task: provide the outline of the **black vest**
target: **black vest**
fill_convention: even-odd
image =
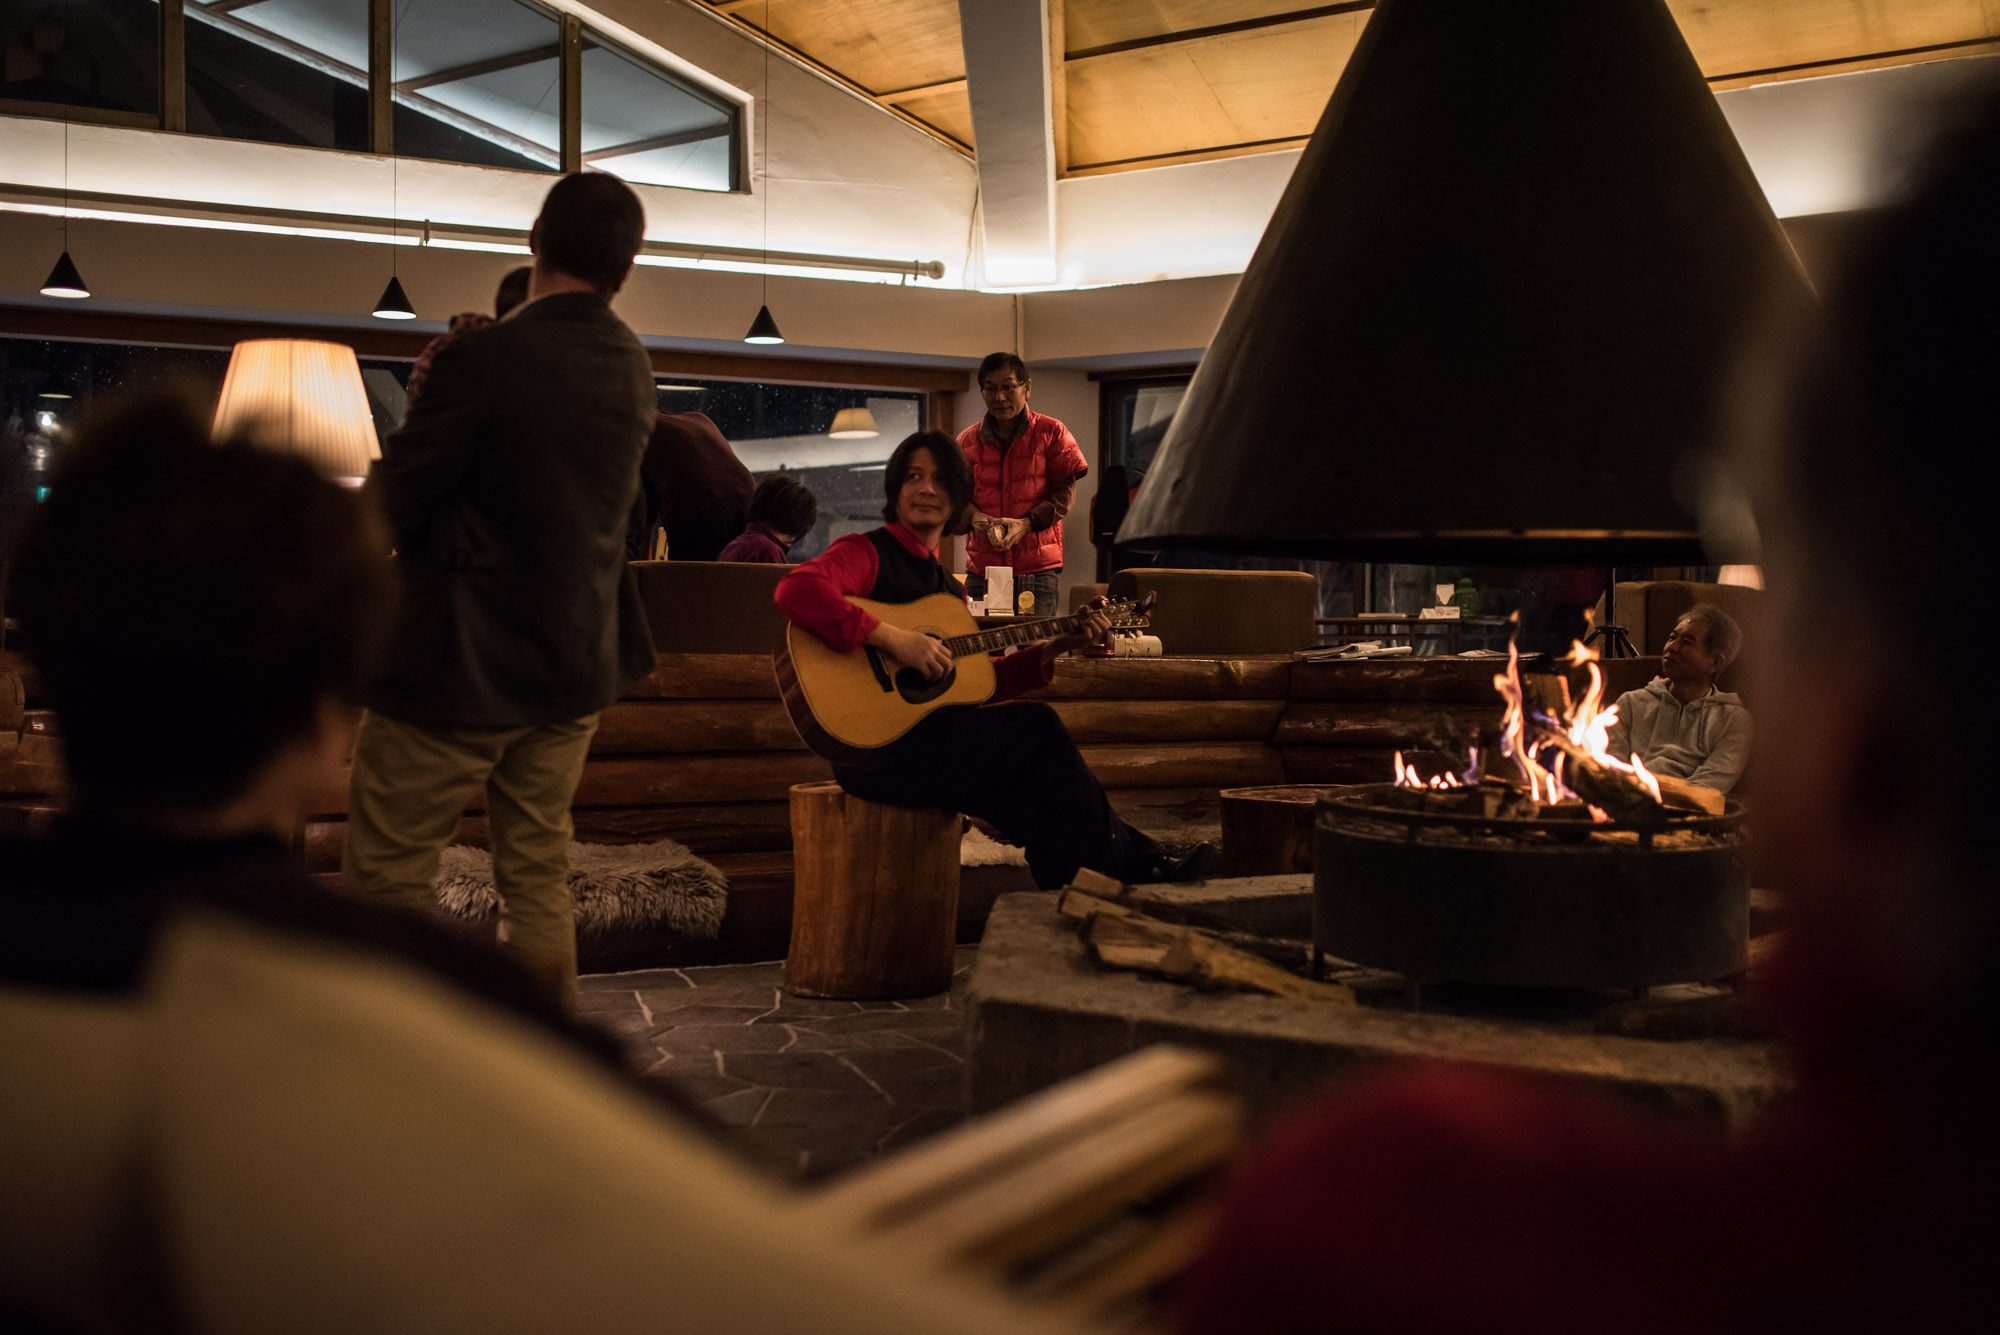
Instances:
[[[884,527],[870,531],[865,536],[875,548],[878,556],[878,575],[867,596],[874,601],[892,604],[908,603],[934,593],[949,593],[961,599],[965,596],[963,586],[933,555],[918,556],[911,553],[898,538]]]

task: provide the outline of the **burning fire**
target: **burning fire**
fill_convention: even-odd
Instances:
[[[1616,705],[1604,705],[1604,683],[1596,652],[1575,641],[1566,661],[1587,670],[1589,683],[1580,702],[1565,705],[1562,718],[1546,712],[1531,714],[1519,671],[1518,645],[1510,637],[1507,672],[1493,676],[1494,686],[1504,702],[1500,750],[1514,764],[1520,783],[1535,800],[1551,805],[1579,798],[1564,779],[1569,757],[1540,734],[1557,734],[1600,765],[1636,779],[1659,802],[1659,784],[1635,754],[1622,761],[1608,753],[1608,733],[1618,719]],[[1425,782],[1398,751],[1395,755],[1395,783],[1397,787],[1447,789],[1478,781],[1479,767],[1476,749],[1465,777],[1445,773]],[[1594,806],[1591,815],[1601,822],[1610,818]]]

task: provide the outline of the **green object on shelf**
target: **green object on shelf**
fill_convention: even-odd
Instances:
[[[1461,617],[1473,617],[1479,614],[1481,606],[1481,599],[1470,578],[1466,577],[1458,581],[1457,590],[1452,599],[1452,604],[1461,609]]]

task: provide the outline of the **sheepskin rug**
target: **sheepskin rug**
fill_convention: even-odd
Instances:
[[[711,940],[719,933],[727,903],[727,879],[720,870],[671,840],[639,844],[571,844],[569,851],[569,880],[576,908],[576,925],[580,934],[601,935],[617,931],[662,926],[690,939]],[[456,844],[444,849],[434,888],[439,904],[454,915],[476,919],[495,916],[500,909],[490,853],[481,849]]]

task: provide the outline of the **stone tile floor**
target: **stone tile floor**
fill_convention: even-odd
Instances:
[[[781,989],[783,962],[586,975],[579,982],[579,1016],[618,1035],[628,1044],[634,1069],[674,1084],[724,1126],[727,1137],[755,1161],[794,1181],[816,1180],[955,1125],[966,1116],[964,1013],[960,1004],[977,947],[956,949],[953,987],[937,997],[905,1001],[824,1001],[791,996]]]

